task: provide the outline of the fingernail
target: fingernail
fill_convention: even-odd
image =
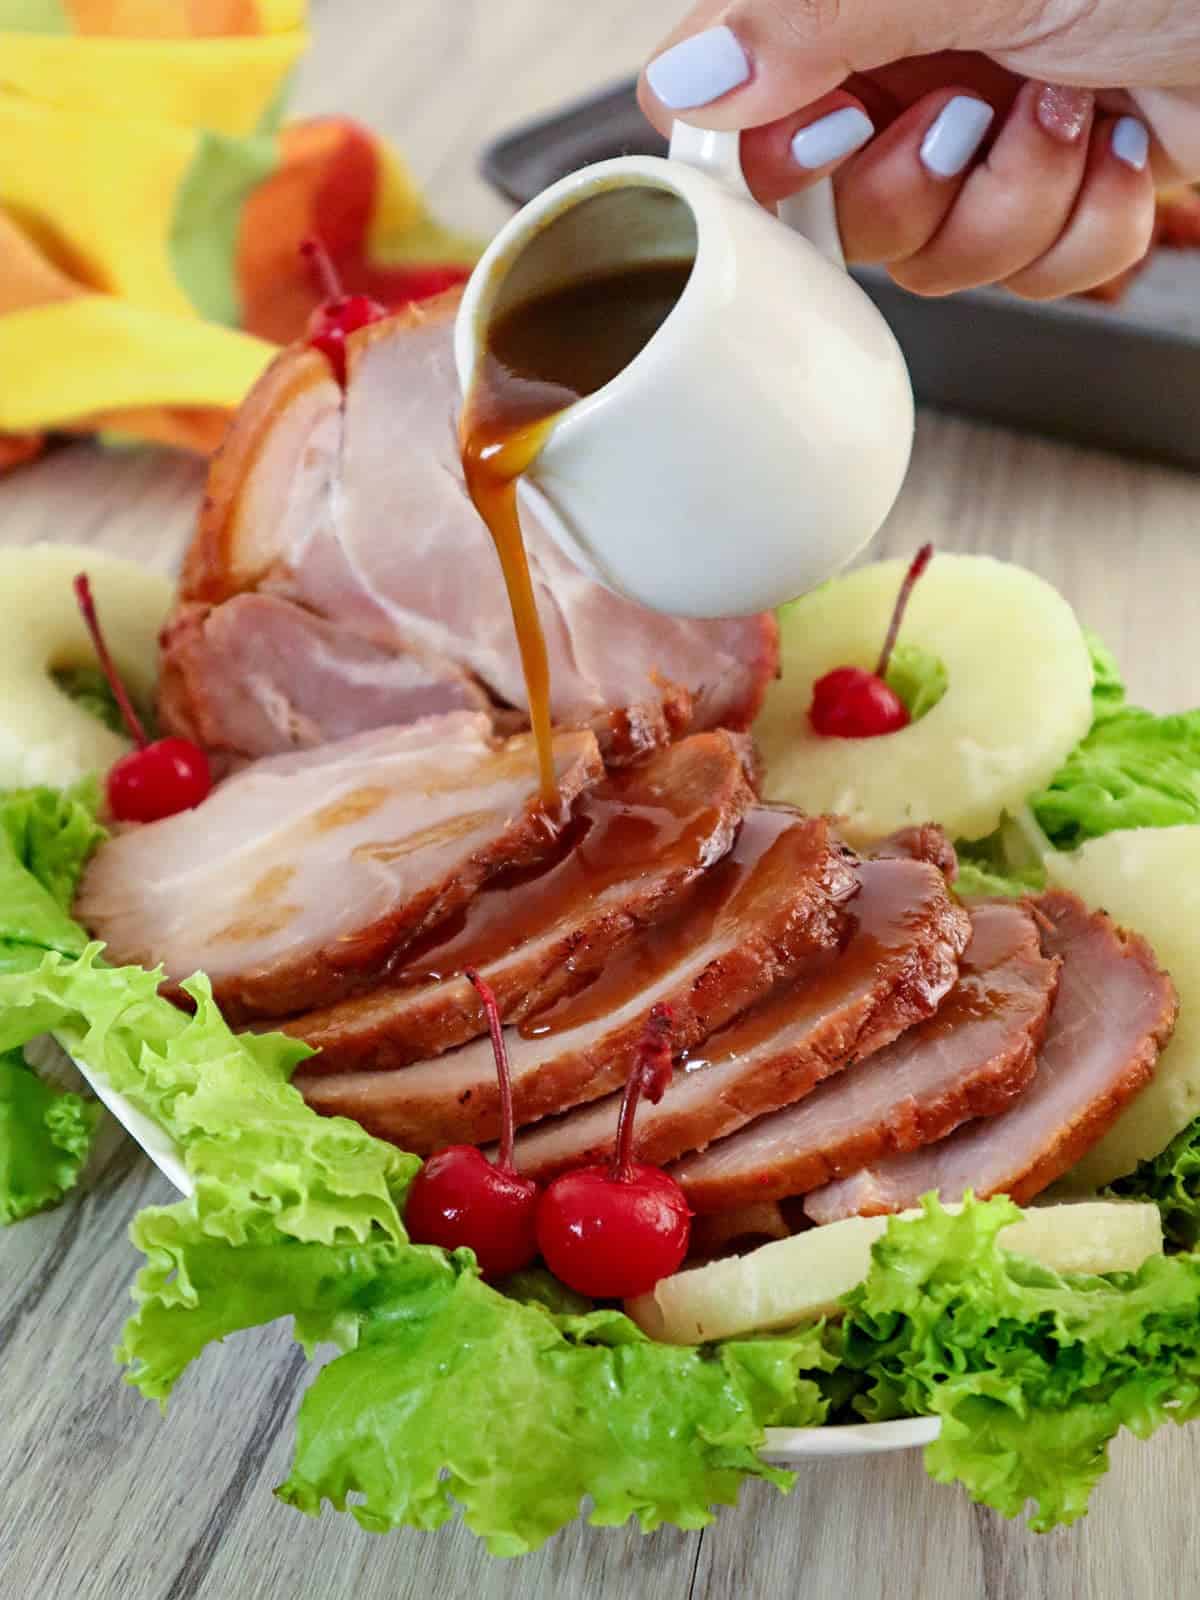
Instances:
[[[746,82],[750,75],[749,59],[731,28],[722,24],[686,38],[651,61],[646,69],[647,82],[658,99],[670,110],[684,110],[708,104]]]
[[[826,115],[799,130],[791,141],[791,153],[797,165],[807,170],[816,170],[840,159],[861,148],[874,134],[874,125],[866,113],[855,107],[845,107]]]
[[[934,176],[947,178],[958,175],[966,166],[981,144],[994,115],[992,107],[986,102],[971,96],[958,96],[949,101],[927,132],[920,148],[920,160]]]
[[[1150,143],[1147,128],[1141,121],[1133,117],[1126,116],[1119,119],[1113,127],[1111,145],[1114,156],[1136,171],[1143,170],[1148,160]]]
[[[1039,89],[1035,104],[1036,121],[1050,137],[1061,143],[1074,144],[1082,135],[1090,117],[1095,97],[1089,90],[1067,86],[1046,84]]]

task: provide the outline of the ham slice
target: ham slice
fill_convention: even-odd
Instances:
[[[458,459],[455,423],[459,400],[452,350],[456,292],[363,329],[348,340],[349,383],[343,396],[320,357],[299,347],[283,353],[246,401],[212,470],[197,534],[185,561],[181,594],[189,626],[169,626],[164,638],[162,723],[234,756],[252,757],[276,750],[278,729],[294,725],[327,738],[348,721],[402,722],[413,714],[412,668],[423,663],[450,663],[452,682],[478,682],[499,708],[528,709],[507,596],[490,538],[467,496]],[[665,618],[620,598],[578,571],[527,505],[522,512],[534,591],[548,646],[553,717],[561,725],[593,725],[615,754],[636,756],[676,731],[690,714],[694,728],[747,728],[778,665],[777,629],[772,616],[709,621]],[[254,699],[273,708],[269,717],[245,715],[244,697],[229,693],[227,640],[245,614],[219,615],[237,596],[253,591],[283,597],[328,622],[320,695],[299,701],[285,651],[270,668],[260,652]],[[374,672],[371,702],[346,707],[362,677],[364,638],[399,666]]]
[[[685,1048],[706,1037],[822,950],[831,950],[839,939],[844,907],[859,887],[855,863],[824,819],[804,819],[783,808],[758,807],[750,812],[733,849],[701,877],[676,915],[648,929],[622,951],[590,985],[508,1031],[516,1122],[522,1124],[600,1097],[625,1082],[652,1005],[662,1002],[673,1007],[675,1039]],[[499,1132],[498,1090],[490,1043],[484,1037],[431,1061],[393,1071],[317,1076],[304,1071],[293,1080],[316,1111],[352,1116],[374,1133],[421,1155],[455,1142],[485,1143]]]
[[[969,1188],[982,1198],[1002,1192],[1023,1204],[1069,1169],[1104,1132],[1149,1079],[1159,1053],[1171,1036],[1178,1007],[1174,988],[1143,939],[1117,928],[1103,912],[1090,912],[1074,895],[1052,891],[1035,901],[1045,955],[1062,960],[1059,983],[1033,1082],[1004,1113],[968,1124],[943,1141],[883,1161],[811,1193],[804,1204],[807,1215],[818,1224],[855,1214],[874,1215],[896,1212],[915,1205],[925,1193],[936,1190],[945,1202],[959,1201]]]
[[[618,772],[583,796],[559,849],[548,863],[497,875],[454,919],[442,924],[384,986],[284,1024],[283,1030],[307,1041],[321,1052],[305,1069],[321,1073],[389,1069],[444,1052],[487,1031],[486,1018],[474,989],[460,973],[475,966],[495,991],[505,1019],[518,1023],[586,982],[612,954],[643,927],[668,915],[705,870],[726,854],[754,797],[746,769],[748,754],[744,737],[713,731],[685,739],[644,764]]]
[[[454,710],[488,710],[488,695],[461,667],[430,652],[382,645],[343,630],[293,602],[267,593],[246,593],[217,608],[184,607],[171,622],[165,635],[160,701],[170,725],[190,730],[188,735],[214,755],[274,754],[313,747],[390,723],[405,724]],[[204,671],[205,662],[222,660],[223,672]]]
[[[152,967],[161,962],[172,985],[198,969],[208,973],[221,1008],[230,1019],[280,1015],[354,991],[376,980],[420,931],[458,909],[500,867],[538,859],[554,846],[554,834],[538,801],[536,763],[530,735],[496,745],[486,715],[460,712],[399,728],[374,731],[307,752],[264,759],[225,781],[195,810],[123,832],[99,847],[84,877],[76,907],[80,920],[108,945],[109,960]],[[554,759],[565,807],[603,774],[595,740],[587,732],[557,734]]]
[[[957,855],[953,845],[940,826],[933,824],[922,824],[902,828],[880,840],[871,850],[871,856],[926,861],[938,867],[952,884],[957,876],[958,866]]]
[[[801,1099],[819,1082],[886,1044],[920,1018],[930,1017],[957,977],[958,959],[970,936],[967,915],[951,900],[942,874],[928,863],[895,859],[862,862],[861,888],[847,915],[848,937],[836,955],[784,982],[777,992],[686,1055],[659,1102],[638,1108],[637,1157],[659,1165],[725,1137],[755,1118]],[[528,1131],[517,1140],[517,1164],[523,1173],[543,1180],[609,1153],[616,1127],[619,1095]]]
[[[895,1151],[908,1151],[943,1138],[966,1120],[1003,1112],[1032,1079],[1057,986],[1060,961],[1043,956],[1033,914],[1018,904],[987,904],[971,911],[972,933],[956,981],[933,1017],[910,1028],[891,1044],[823,1084],[792,1108],[760,1119],[739,1133],[679,1162],[673,1170],[696,1213],[723,1211],[804,1193]]]

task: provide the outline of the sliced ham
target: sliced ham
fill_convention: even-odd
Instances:
[[[1174,989],[1143,939],[1117,928],[1103,912],[1091,912],[1073,895],[1053,891],[1035,901],[1045,955],[1062,960],[1058,987],[1033,1081],[1006,1112],[967,1124],[942,1142],[886,1159],[808,1195],[804,1211],[818,1224],[855,1214],[874,1215],[896,1212],[917,1204],[925,1192],[936,1191],[945,1202],[958,1201],[969,1188],[982,1197],[1004,1192],[1020,1203],[1027,1202],[1071,1167],[1099,1138],[1149,1079],[1158,1056],[1173,1030],[1178,1003]]]
[[[306,1040],[321,1052],[305,1070],[324,1073],[389,1069],[438,1054],[486,1032],[486,1019],[474,988],[460,975],[466,967],[477,967],[496,993],[504,1017],[518,1023],[587,981],[612,954],[642,928],[668,914],[705,870],[725,855],[754,796],[746,768],[748,754],[744,737],[717,731],[687,738],[642,765],[614,774],[582,798],[559,849],[547,864],[498,875],[452,921],[442,924],[382,987],[288,1022],[282,1030]]]
[[[686,1054],[659,1102],[639,1107],[636,1137],[639,1158],[659,1165],[727,1136],[755,1118],[806,1097],[817,1083],[893,1040],[913,1023],[932,1014],[957,977],[958,961],[970,935],[967,915],[951,898],[939,869],[924,862],[891,859],[862,862],[860,891],[847,915],[848,937],[836,955],[790,979],[754,1009]],[[524,1133],[516,1143],[519,1170],[540,1180],[599,1158],[610,1150],[617,1123],[618,1095]]]
[[[208,973],[221,1008],[232,1019],[280,1015],[352,992],[377,979],[422,929],[453,913],[500,867],[537,860],[553,848],[555,834],[538,802],[535,755],[528,734],[498,745],[483,714],[460,712],[397,729],[377,730],[311,751],[260,760],[218,786],[196,810],[126,831],[99,847],[84,877],[76,907],[80,921],[107,944],[109,960],[152,967],[161,962],[174,985],[197,969]],[[596,741],[584,731],[555,736],[555,762],[565,807],[602,775]]]
[[[743,1131],[677,1163],[673,1170],[696,1213],[724,1211],[810,1191],[895,1151],[908,1151],[943,1138],[965,1121],[1002,1112],[1032,1080],[1058,982],[1059,960],[1043,956],[1033,913],[1016,903],[977,906],[971,913],[972,933],[955,982],[933,1017],[910,1028],[894,1042],[821,1085],[796,1106],[754,1122]]]
[[[496,705],[526,713],[525,690],[508,602],[491,539],[467,497],[458,459],[455,422],[460,400],[451,349],[456,293],[391,317],[350,337],[348,387],[343,397],[323,361],[311,351],[289,350],[269,370],[241,410],[212,472],[197,534],[185,563],[181,596],[200,626],[165,633],[162,715],[167,728],[194,734],[200,712],[214,747],[249,758],[276,748],[273,729],[323,706],[333,727],[366,715],[366,708],[333,708],[327,694],[300,707],[284,664],[261,680],[257,695],[276,707],[268,721],[246,718],[223,687],[229,661],[220,644],[231,627],[217,613],[236,596],[257,589],[297,603],[334,625],[323,670],[324,684],[352,697],[364,638],[392,656],[450,663],[469,680],[483,684]],[[522,510],[532,579],[548,647],[554,719],[561,725],[594,725],[603,737],[618,712],[612,752],[637,756],[692,716],[695,729],[749,726],[778,663],[777,630],[772,616],[716,621],[671,619],[623,600],[577,571],[528,505]],[[399,671],[390,697],[379,675],[370,713],[386,724],[411,716],[412,684]]]
[[[703,875],[675,916],[648,929],[622,951],[590,985],[508,1031],[516,1122],[520,1125],[600,1097],[625,1082],[652,1005],[662,1002],[673,1007],[675,1038],[684,1049],[703,1039],[839,938],[845,906],[859,888],[855,863],[824,819],[803,819],[784,809],[761,807],[751,810],[733,849]],[[483,1143],[499,1133],[498,1090],[490,1043],[483,1037],[433,1061],[390,1071],[321,1076],[299,1073],[295,1081],[315,1110],[354,1117],[371,1131],[421,1155],[454,1142]]]
[[[165,640],[159,707],[168,709],[166,720],[217,756],[268,755],[313,747],[390,723],[405,724],[450,711],[490,709],[487,694],[460,666],[431,652],[383,645],[344,630],[291,601],[266,593],[247,593],[217,608],[184,607],[170,623]],[[213,659],[224,663],[221,674],[194,669]]]
[[[957,876],[958,866],[957,855],[953,845],[941,827],[935,824],[924,824],[905,827],[883,838],[870,851],[873,856],[927,861],[940,869],[951,884]]]

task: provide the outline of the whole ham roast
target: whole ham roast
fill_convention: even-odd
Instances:
[[[507,595],[489,535],[468,498],[458,457],[456,422],[459,398],[452,353],[456,290],[359,331],[348,340],[348,382],[343,392],[323,355],[300,345],[283,352],[244,404],[212,469],[198,532],[184,564],[178,610],[165,631],[159,716],[166,730],[196,739],[215,755],[235,760],[275,754],[447,711],[491,708],[506,732],[527,725],[524,684]],[[777,667],[777,626],[770,615],[711,622],[666,618],[618,597],[577,570],[532,516],[522,512],[530,569],[549,655],[553,718],[558,726],[593,726],[610,761],[635,758],[686,728],[747,728]]]

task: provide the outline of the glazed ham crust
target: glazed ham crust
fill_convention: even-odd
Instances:
[[[826,822],[764,807],[750,811],[733,851],[703,876],[676,915],[648,930],[582,991],[526,1022],[523,1035],[509,1029],[515,1122],[521,1125],[600,1097],[624,1084],[653,1004],[664,1003],[672,1009],[672,1038],[680,1049],[699,1042],[840,938],[843,908],[859,888],[855,865]],[[481,1038],[437,1059],[388,1072],[365,1072],[322,1077],[303,1071],[293,1080],[311,1106],[324,1113],[349,1115],[375,1133],[421,1155],[455,1142],[485,1143],[499,1133],[499,1095],[489,1039]]]
[[[213,465],[196,535],[184,562],[179,611],[164,631],[160,715],[164,728],[199,740],[233,762],[322,741],[343,732],[451,709],[484,692],[504,732],[527,720],[524,684],[506,592],[489,536],[466,495],[456,443],[457,381],[451,352],[456,290],[361,330],[348,341],[348,384],[344,395],[317,354],[297,347],[278,357],[240,411]],[[559,725],[592,727],[610,761],[635,760],[687,729],[747,728],[779,663],[774,617],[704,621],[665,618],[618,597],[577,570],[528,507],[522,513],[532,579],[549,654],[553,717]],[[315,686],[296,641],[308,613],[323,623],[321,673]],[[230,641],[241,628],[256,633],[252,669],[230,673]],[[276,609],[245,610],[250,596],[274,598]],[[366,671],[371,693],[359,693]]]
[[[702,1042],[683,1061],[659,1102],[640,1107],[636,1134],[638,1159],[661,1165],[731,1134],[765,1114],[793,1104],[858,1057],[871,1054],[934,1011],[957,977],[959,958],[970,936],[966,913],[951,900],[940,872],[927,863],[907,859],[862,862],[859,893],[847,911],[847,934],[836,953],[801,970],[747,1014]],[[518,1139],[516,1160],[521,1172],[542,1180],[603,1157],[611,1150],[619,1096],[534,1129]]]
[[[487,1020],[475,990],[460,973],[474,965],[494,991],[504,1019],[517,1024],[584,985],[606,961],[646,927],[670,914],[697,879],[728,852],[744,815],[754,801],[742,738],[721,731],[690,736],[643,764],[614,774],[582,797],[561,854],[531,874],[502,875],[484,888],[458,920],[416,957],[407,958],[387,983],[367,994],[286,1022],[281,1030],[312,1044],[320,1053],[305,1065],[308,1073],[387,1070],[445,1052],[487,1032]]]
[[[820,1224],[853,1214],[878,1215],[906,1209],[932,1189],[945,1201],[958,1201],[969,1188],[982,1198],[1004,1192],[1019,1204],[1030,1200],[1062,1175],[1096,1142],[1149,1079],[1159,1053],[1173,1032],[1178,1002],[1171,980],[1160,971],[1144,939],[1116,927],[1103,912],[1090,912],[1074,895],[1054,890],[1032,902],[1040,922],[1044,953],[1062,962],[1057,993],[1032,1083],[1007,1112],[965,1125],[943,1142],[883,1161],[808,1195],[804,1210]]]
[[[958,978],[933,1016],[821,1086],[791,1110],[758,1121],[738,1135],[679,1162],[672,1170],[696,1212],[723,1211],[803,1193],[865,1167],[889,1153],[910,1150],[941,1140],[967,1120],[1001,1113],[1031,1083],[1058,982],[1059,960],[1042,955],[1036,922],[1029,911],[1016,903],[976,906],[971,913],[971,940],[962,958]]]

